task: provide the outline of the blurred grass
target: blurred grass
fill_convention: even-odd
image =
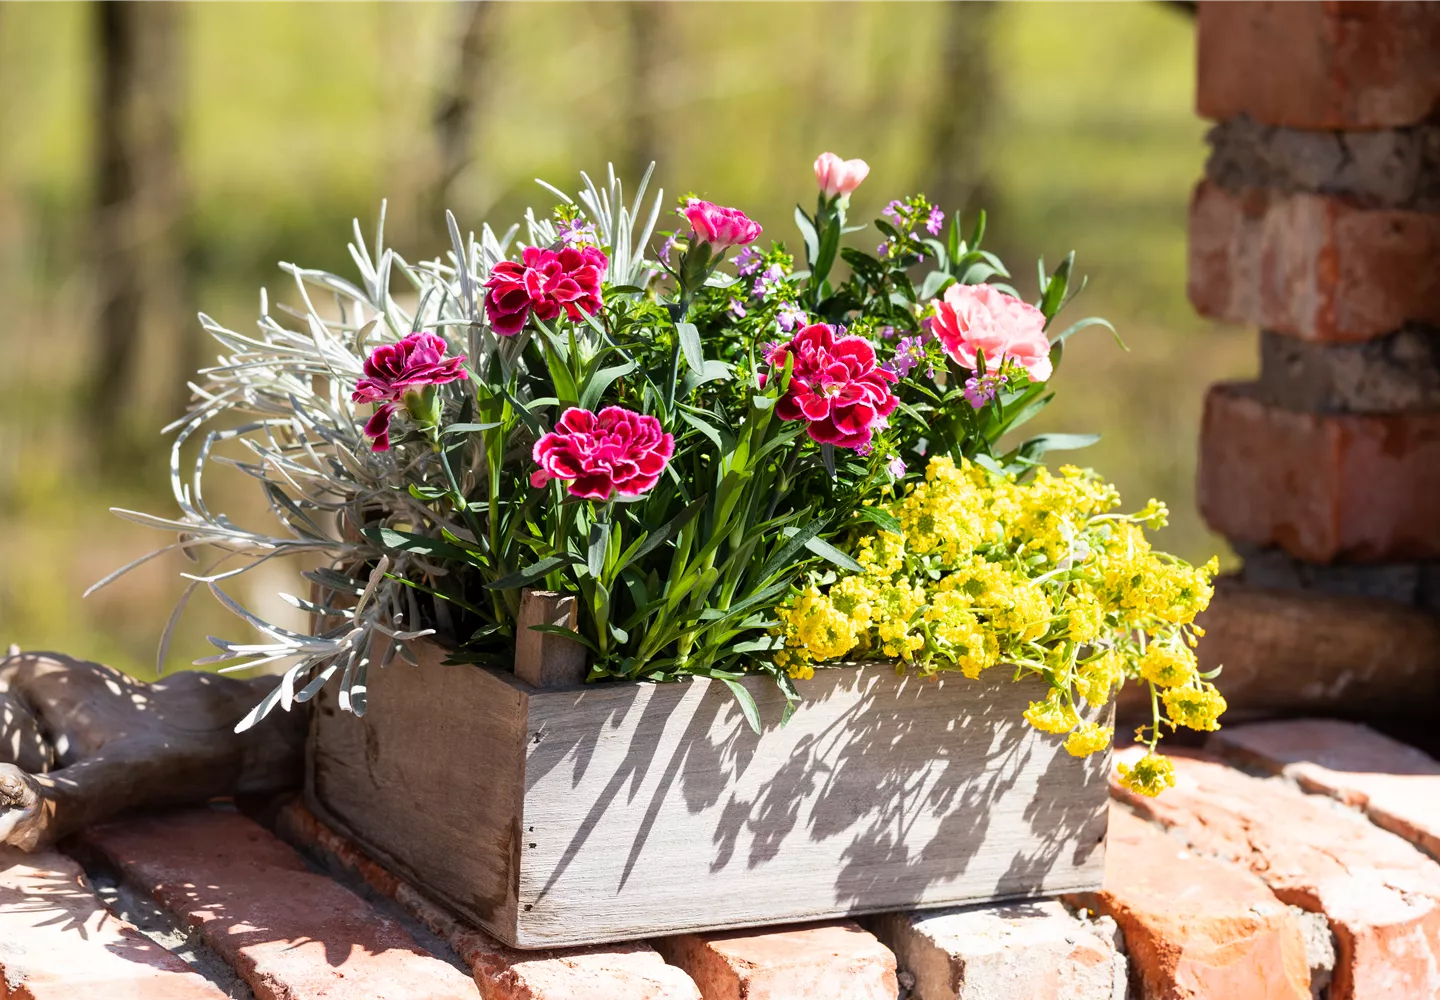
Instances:
[[[964,150],[989,170],[991,237],[1029,293],[1037,254],[1052,264],[1072,247],[1091,284],[1066,318],[1099,313],[1111,318],[1132,350],[1124,353],[1099,329],[1073,340],[1056,383],[1057,399],[1036,428],[1101,431],[1103,443],[1073,457],[1112,476],[1134,507],[1157,495],[1175,512],[1159,543],[1193,560],[1222,550],[1193,510],[1194,459],[1201,395],[1207,383],[1253,369],[1252,335],[1202,322],[1184,300],[1185,202],[1202,166],[1204,124],[1193,116],[1194,26],[1182,12],[1160,4],[1006,3],[987,21],[994,86],[989,126]],[[85,586],[165,538],[105,513],[111,504],[170,511],[162,438],[123,476],[102,476],[92,448],[85,390],[92,352],[94,302],[85,260],[89,176],[90,10],[81,4],[9,5],[0,10],[0,295],[6,306],[0,372],[0,525],[8,561],[0,586],[0,641],[62,648],[149,675],[157,639],[181,586],[182,560],[163,557],[82,603]],[[418,217],[432,160],[431,116],[465,12],[453,3],[214,5],[187,7],[184,157],[192,198],[190,263],[197,303],[237,330],[253,321],[259,284],[283,288],[273,264],[282,258],[346,272],[349,218],[371,225],[381,197],[390,198],[389,235],[403,251],[433,255],[436,221]],[[672,196],[682,188],[747,208],[776,238],[791,239],[790,206],[811,197],[810,161],[822,148],[868,159],[874,172],[855,200],[860,218],[933,177],[926,132],[945,111],[940,69],[943,15],[937,4],[684,4],[656,13],[661,87],[649,107],[663,159],[657,177]],[[532,177],[565,185],[623,155],[633,55],[625,18],[611,4],[506,4],[498,12],[471,164],[453,193],[463,225],[517,217],[527,202],[548,206]],[[175,347],[151,336],[130,420],[155,430],[175,415],[163,411]],[[189,611],[171,652],[172,668],[206,653],[205,633],[239,636],[244,628],[202,595]],[[278,568],[240,579],[229,589],[269,610],[294,580]],[[250,489],[219,487],[210,500],[242,520],[265,516]]]

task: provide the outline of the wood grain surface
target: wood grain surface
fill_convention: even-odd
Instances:
[[[535,948],[570,945],[1096,888],[1102,879],[1108,753],[1078,760],[1064,752],[1060,738],[1037,733],[1020,719],[1028,701],[1044,694],[1038,682],[1015,683],[998,669],[982,680],[898,678],[888,665],[827,669],[799,685],[805,700],[785,728],[778,725],[784,700],[765,678],[747,679],[765,724],[762,736],[749,730],[729,689],[703,678],[679,684],[622,683],[537,690],[501,671],[442,664],[443,652],[428,646],[417,669],[399,661],[371,676],[370,714],[359,721],[323,701],[316,714],[308,789],[314,807],[416,883],[510,945]]]

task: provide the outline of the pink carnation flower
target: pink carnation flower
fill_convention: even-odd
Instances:
[[[977,366],[977,352],[983,352],[987,369],[998,369],[1007,358],[1024,369],[1034,382],[1044,382],[1051,376],[1050,345],[1044,332],[1045,318],[1039,309],[987,284],[971,285],[954,284],[936,305],[932,327],[947,353],[964,368],[974,371]]]
[[[752,243],[762,233],[762,226],[747,217],[740,209],[722,207],[693,197],[687,204],[684,214],[694,230],[698,241],[706,242],[719,249]]]
[[[877,366],[875,351],[869,342],[860,336],[835,336],[834,328],[823,323],[805,326],[790,342],[776,346],[765,359],[778,370],[785,368],[787,355],[794,354],[791,380],[786,394],[777,401],[774,412],[783,420],[809,420],[808,434],[813,440],[855,450],[870,444],[873,431],[899,404],[889,386],[898,378],[891,372]]]
[[[534,247],[525,248],[520,262],[503,261],[495,265],[486,284],[485,311],[493,330],[499,335],[512,336],[520,332],[532,313],[542,321],[549,322],[557,318],[563,309],[571,320],[579,320],[583,314],[593,314],[601,309],[601,286],[608,268],[608,257],[597,248],[566,246],[558,251]]]
[[[530,478],[532,486],[543,487],[551,478],[569,481],[568,492],[573,496],[595,500],[608,500],[617,492],[626,496],[637,496],[653,488],[674,452],[674,436],[664,432],[658,418],[611,405],[597,413],[573,407],[566,410],[553,431],[544,435],[534,444],[533,459],[540,467]]]
[[[372,448],[375,452],[389,450],[388,430],[390,418],[407,392],[428,386],[448,383],[464,377],[464,356],[445,357],[449,346],[441,336],[427,332],[415,332],[392,344],[382,344],[373,349],[364,363],[364,376],[358,381],[351,398],[353,402],[367,402],[380,404],[364,428],[365,434],[375,439]]]
[[[867,178],[870,168],[864,159],[843,160],[832,152],[825,152],[819,156],[813,165],[817,182],[826,197],[851,194]]]

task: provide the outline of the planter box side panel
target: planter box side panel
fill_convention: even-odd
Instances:
[[[1032,895],[1099,887],[1103,871],[1109,753],[1078,760],[1065,752],[1058,737],[1037,733],[1020,718],[1027,704],[1045,693],[1040,682],[1014,682],[999,672],[975,682],[956,675],[937,682],[897,677],[889,666],[825,669],[800,686],[804,701],[786,727],[777,726],[784,702],[768,678],[747,679],[768,729],[758,737],[746,726],[732,695],[718,682],[619,685],[535,692],[530,697],[517,945],[536,947]]]
[[[386,669],[370,669],[368,711],[363,719],[341,711],[329,690],[317,697],[307,761],[306,799],[316,813],[366,846],[378,859],[452,907],[491,927],[513,926],[515,918],[525,731],[526,694],[510,677],[471,665],[443,665],[444,650],[427,643],[417,645],[418,667],[397,658]]]

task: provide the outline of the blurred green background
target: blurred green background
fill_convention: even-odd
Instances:
[[[842,4],[779,3],[33,4],[0,4],[0,374],[0,531],[6,557],[0,579],[0,642],[59,649],[152,675],[155,644],[182,584],[183,559],[163,557],[83,601],[89,583],[168,538],[113,518],[109,505],[171,512],[162,425],[182,412],[184,375],[211,357],[193,315],[200,308],[236,330],[254,321],[260,285],[285,298],[279,259],[348,272],[349,219],[372,225],[381,198],[389,198],[388,240],[412,258],[442,252],[443,205],[469,227],[509,225],[528,204],[551,207],[535,176],[569,187],[610,160],[628,175],[654,157],[667,196],[690,190],[750,212],[774,238],[791,239],[790,207],[814,196],[810,163],[822,149],[869,160],[873,173],[855,197],[852,218],[873,218],[888,199],[922,189],[946,208],[989,209],[991,243],[1031,295],[1036,255],[1053,263],[1072,248],[1091,285],[1066,316],[1107,315],[1127,340],[1128,354],[1096,329],[1071,342],[1043,428],[1103,432],[1104,441],[1079,457],[1114,479],[1132,507],[1156,495],[1174,512],[1158,543],[1194,561],[1225,549],[1198,519],[1192,499],[1197,430],[1204,386],[1255,369],[1252,335],[1199,320],[1184,299],[1186,198],[1203,165],[1205,125],[1193,115],[1194,23],[1182,6],[1156,3]],[[204,596],[189,608],[167,663],[173,668],[207,652],[206,633],[241,638],[245,627]],[[276,612],[275,591],[301,587],[287,568],[270,564],[230,585],[255,610]],[[241,521],[266,516],[248,483],[225,481],[208,501]]]

